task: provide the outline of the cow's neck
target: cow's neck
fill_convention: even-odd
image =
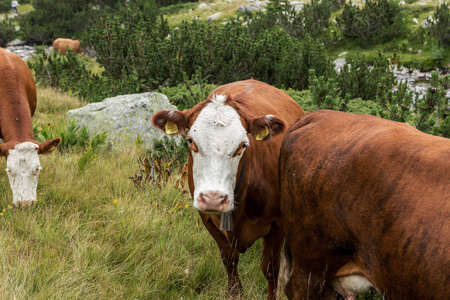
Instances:
[[[16,97],[16,98],[12,100],[8,100],[3,103],[0,110],[0,125],[1,135],[5,143],[9,141],[16,140],[20,142],[25,141],[30,141],[34,140],[33,129],[31,114],[28,102],[20,97]]]

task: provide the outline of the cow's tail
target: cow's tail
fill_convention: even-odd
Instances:
[[[279,273],[278,280],[276,295],[276,299],[280,300],[281,299],[284,292],[285,287],[289,280],[292,274],[292,256],[288,246],[286,245],[285,245],[282,258],[280,265],[280,269]]]

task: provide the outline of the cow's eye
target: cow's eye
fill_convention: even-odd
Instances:
[[[36,168],[34,174],[37,175],[40,171],[41,169],[42,171],[42,166],[41,168],[40,166]]]
[[[186,141],[190,144],[194,143],[193,142],[192,138],[186,138]]]
[[[15,177],[16,174],[11,171],[10,169],[6,168],[5,171],[12,176]]]

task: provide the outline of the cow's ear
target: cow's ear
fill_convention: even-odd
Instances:
[[[250,124],[249,129],[250,133],[258,140],[264,140],[269,139],[274,136],[284,131],[285,126],[284,122],[280,119],[273,115],[266,115],[266,116],[253,119]]]
[[[152,122],[153,126],[159,129],[165,133],[169,135],[173,135],[180,134],[184,133],[188,126],[188,121],[186,117],[183,112],[172,110],[162,110],[152,116]]]
[[[61,138],[59,137],[40,143],[38,143],[39,148],[38,149],[38,154],[48,154],[53,152],[61,142]]]

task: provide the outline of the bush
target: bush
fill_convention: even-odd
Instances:
[[[13,40],[15,36],[15,26],[8,18],[4,19],[6,20],[0,21],[0,47],[5,47],[7,43]]]
[[[390,66],[390,61],[379,52],[377,58],[372,62],[368,61],[364,55],[360,55],[358,54],[356,58],[350,59],[346,65],[342,69],[338,75],[337,79],[339,84],[338,84],[341,89],[341,96],[344,96],[349,93],[351,98],[360,98],[366,100],[376,100],[379,84],[384,84],[389,90],[397,83]],[[394,55],[394,60],[399,61]]]
[[[90,22],[99,12],[91,9],[90,5],[91,1],[87,0],[59,0],[55,2],[54,0],[34,0],[32,4],[35,9],[24,16],[20,24],[25,36],[26,41],[30,43],[41,43],[50,44],[57,38],[63,37],[68,38],[72,38],[89,27]]]
[[[360,8],[350,3],[344,5],[344,9],[341,15],[336,18],[338,26],[344,35],[349,38],[357,40],[361,46],[366,46],[385,42],[406,33],[407,27],[403,16],[402,9],[398,1],[394,0],[367,0],[364,7]]]
[[[173,5],[181,3],[194,2],[199,2],[196,0],[156,0],[156,3],[160,6],[166,6]]]
[[[326,75],[332,68],[324,47],[316,40],[306,37],[301,41],[294,40],[283,30],[277,27],[267,30],[254,31],[242,25],[242,21],[233,20],[222,26],[196,21],[184,22],[177,28],[170,30],[164,20],[154,25],[146,22],[139,11],[128,9],[125,14],[104,16],[89,32],[86,39],[98,53],[98,61],[105,69],[104,76],[120,81],[125,76],[134,76],[141,81],[141,85],[153,90],[161,86],[175,86],[187,78],[198,75],[205,81],[215,84],[222,84],[244,79],[254,78],[277,86],[303,88],[307,86],[308,69],[314,67],[318,75]]]
[[[431,35],[435,37],[438,41],[440,46],[446,46],[446,47],[450,46],[450,9],[449,4],[445,2],[438,5],[432,19],[427,18],[428,23],[430,24],[429,31]]]
[[[11,12],[11,1],[5,0],[1,0],[0,3],[0,13],[4,13]]]

